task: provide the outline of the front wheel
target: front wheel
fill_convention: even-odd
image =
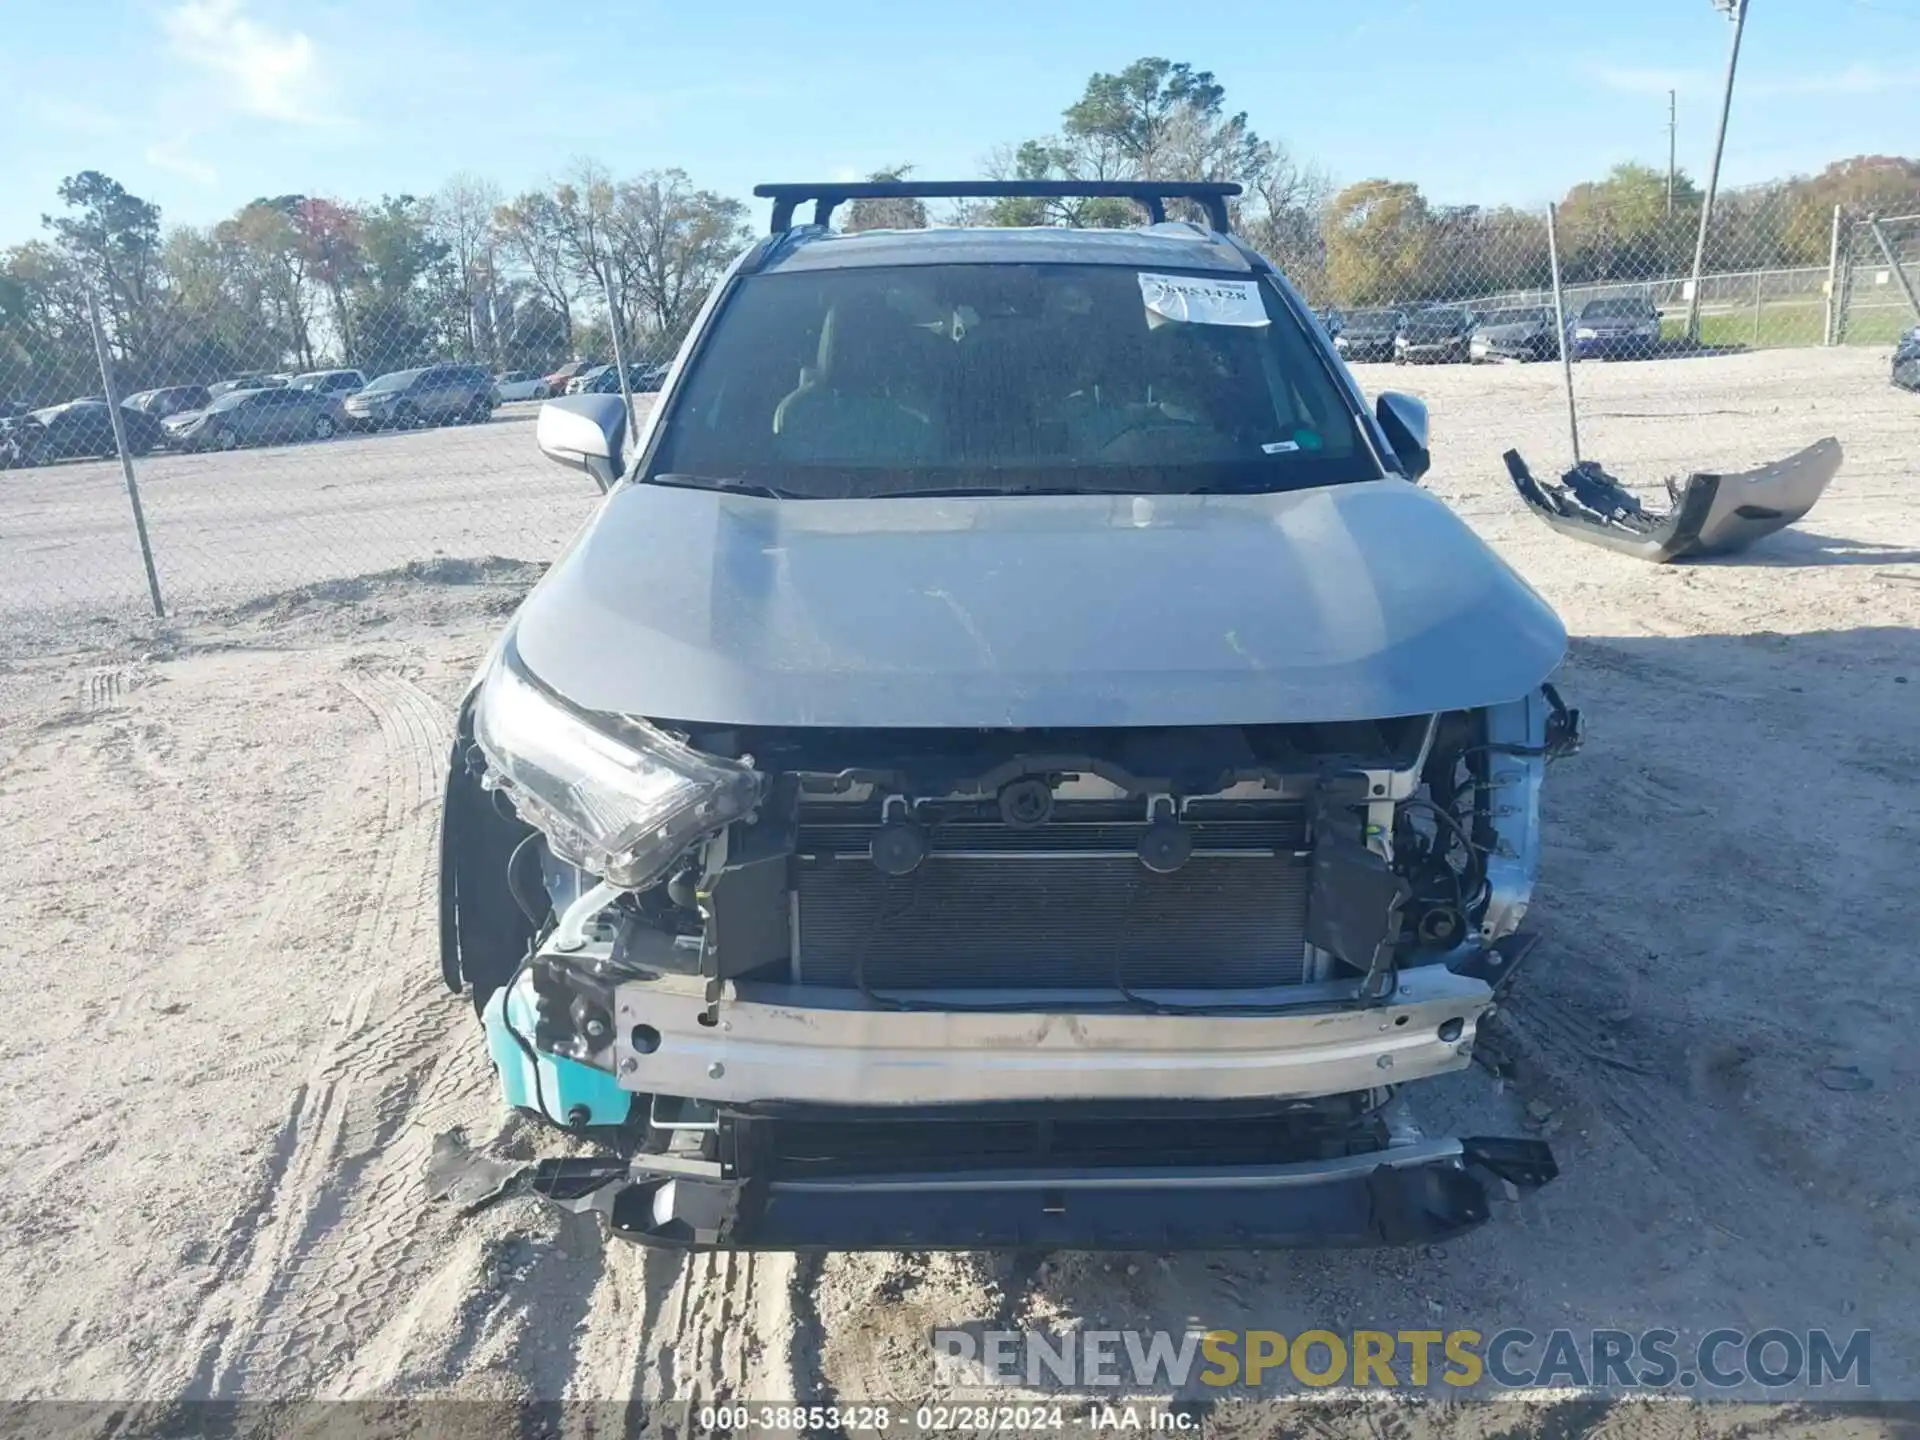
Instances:
[[[469,407],[465,417],[471,424],[484,424],[490,421],[493,408],[483,399],[476,399]]]
[[[236,432],[229,427],[222,427],[214,437],[217,448],[224,451],[231,451],[238,447],[239,440]]]
[[[419,412],[412,405],[403,405],[396,408],[392,421],[392,428],[406,430],[419,428],[422,422]]]
[[[336,434],[336,427],[331,417],[324,415],[316,417],[312,427],[311,433],[313,440],[322,441],[331,439]]]

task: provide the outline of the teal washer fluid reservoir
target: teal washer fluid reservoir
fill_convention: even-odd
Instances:
[[[506,1102],[513,1107],[545,1115],[554,1123],[574,1129],[567,1117],[578,1108],[587,1112],[586,1126],[617,1126],[628,1118],[634,1096],[620,1087],[614,1075],[571,1059],[534,1051],[537,1061],[529,1056],[537,1018],[530,979],[523,975],[516,984],[496,990],[484,1009],[483,1020],[489,1054],[499,1075]]]

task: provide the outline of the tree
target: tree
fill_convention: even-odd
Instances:
[[[466,356],[495,359],[494,329],[495,251],[498,237],[494,218],[502,203],[498,188],[490,182],[467,171],[451,177],[434,197],[429,208],[432,233],[445,248],[452,269],[461,315],[460,330]]]
[[[628,313],[630,326],[650,333],[658,349],[677,347],[698,307],[733,257],[749,243],[743,203],[694,186],[684,170],[650,171],[618,187],[611,237],[623,291],[634,307]]]
[[[1271,219],[1268,235],[1306,241],[1293,252],[1317,260],[1316,225],[1297,208],[1309,199],[1316,207],[1328,188],[1324,179],[1254,133],[1244,112],[1227,113],[1224,88],[1211,72],[1159,57],[1144,57],[1115,74],[1094,73],[1078,98],[1063,111],[1060,133],[1000,149],[987,164],[997,178],[1068,180],[1192,179],[1240,182],[1250,193],[1233,207],[1235,224],[1251,229]],[[1004,225],[1059,224],[1116,227],[1138,223],[1140,210],[1128,200],[1073,197],[1058,199],[1013,198],[997,201],[963,217]],[[1269,194],[1280,202],[1280,210],[1266,208]]]
[[[447,247],[432,234],[430,208],[415,196],[386,196],[362,213],[359,233],[365,272],[355,300],[355,364],[371,371],[390,371],[433,359],[436,335],[445,332],[429,284],[447,259]]]
[[[1396,303],[1421,293],[1428,280],[1426,269],[1433,232],[1433,216],[1416,184],[1375,178],[1347,186],[1329,202],[1323,223],[1328,284],[1334,296],[1343,303],[1358,305]]]
[[[1332,192],[1332,183],[1323,170],[1298,163],[1286,148],[1275,146],[1264,172],[1250,184],[1251,196],[1239,206],[1236,222],[1251,243],[1317,304],[1327,304],[1326,247],[1321,220]]]
[[[292,218],[314,280],[327,294],[338,353],[347,362],[356,352],[353,310],[349,298],[352,288],[365,280],[366,270],[361,218],[355,210],[326,199],[308,198],[300,203]]]
[[[846,231],[855,232],[876,229],[922,229],[928,225],[928,214],[924,201],[916,198],[901,197],[884,199],[868,198],[855,199],[850,205],[845,225]],[[912,174],[912,165],[901,165],[872,172],[866,178],[869,183],[887,183],[904,181]]]
[[[98,171],[85,171],[62,180],[56,192],[71,213],[63,216],[42,215],[42,224],[54,234],[54,246],[74,266],[74,279],[96,294],[105,313],[110,338],[123,357],[140,357],[149,350],[164,298],[164,276],[160,266],[161,214],[159,207],[128,192],[120,183]]]
[[[1069,137],[1109,145],[1143,168],[1162,152],[1174,125],[1184,116],[1196,115],[1216,121],[1224,106],[1225,93],[1210,71],[1195,71],[1190,64],[1152,57],[1138,59],[1118,74],[1096,73],[1089,78],[1081,97],[1063,113],[1063,133]],[[1244,126],[1244,114],[1233,119]]]
[[[559,318],[564,337],[558,355],[568,350],[573,327],[573,303],[577,281],[569,266],[566,244],[561,235],[555,199],[544,193],[530,190],[496,210],[495,224],[503,257],[523,270],[547,309]]]
[[[275,366],[287,355],[300,370],[316,368],[311,326],[314,299],[309,273],[310,256],[293,219],[305,197],[290,196],[252,202],[216,229],[216,237],[232,248],[244,267],[255,313],[265,321],[263,352],[258,362]]]
[[[1702,194],[1683,173],[1676,177],[1672,214],[1668,214],[1665,172],[1631,162],[1615,166],[1604,180],[1574,185],[1560,205],[1562,271],[1571,279],[1649,278],[1678,272],[1688,266]]]
[[[613,315],[624,315],[628,309],[623,267],[616,253],[615,239],[617,190],[609,174],[595,162],[578,162],[570,176],[555,185],[550,214],[554,237],[576,277],[595,286],[597,300]]]
[[[1838,205],[1845,220],[1856,220],[1869,215],[1908,215],[1920,213],[1920,160],[1886,155],[1861,155],[1833,162],[1817,175],[1790,180],[1785,186],[1782,243],[1785,264],[1826,264],[1832,213]]]

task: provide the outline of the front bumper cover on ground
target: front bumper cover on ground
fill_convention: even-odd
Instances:
[[[1813,508],[1840,467],[1843,456],[1839,442],[1830,436],[1776,463],[1738,474],[1693,474],[1682,484],[1668,483],[1672,506],[1664,515],[1651,512],[1595,462],[1588,461],[1565,473],[1559,483],[1534,478],[1517,450],[1504,456],[1512,480],[1528,508],[1559,533],[1656,563],[1737,552],[1799,520]]]
[[[545,1161],[532,1172],[532,1189],[567,1208],[605,1214],[612,1234],[647,1245],[696,1250],[1207,1249],[1357,1248],[1443,1241],[1484,1223],[1490,1215],[1489,1181],[1531,1190],[1555,1178],[1558,1168],[1546,1143],[1522,1138],[1428,1139],[1367,1154],[1287,1164],[1205,1167],[880,1173],[790,1179],[688,1172],[697,1168],[667,1157],[641,1156],[632,1161]]]

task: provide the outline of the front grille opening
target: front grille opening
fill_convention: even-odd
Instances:
[[[1343,1096],[1328,1101],[1264,1113],[1075,1116],[958,1120],[933,1118],[921,1111],[897,1120],[865,1118],[853,1121],[799,1119],[752,1122],[756,1145],[775,1178],[991,1168],[1116,1168],[1130,1166],[1210,1166],[1276,1164],[1337,1158],[1384,1149],[1388,1138],[1377,1112],[1362,1113]]]

